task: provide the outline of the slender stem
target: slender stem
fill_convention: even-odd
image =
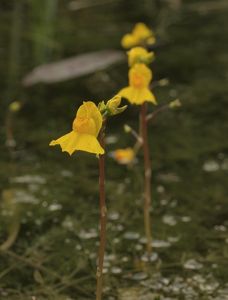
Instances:
[[[13,133],[14,125],[13,127],[14,119],[14,114],[9,109],[6,115],[5,123],[6,141],[6,146],[8,149],[10,157],[11,163],[13,160],[14,156],[14,152],[16,144],[16,142],[14,138],[14,131]]]
[[[14,140],[13,131],[13,119],[12,112],[10,111],[8,111],[6,117],[5,123],[6,133],[6,144],[10,143],[10,141]]]
[[[99,159],[99,179],[100,201],[100,242],[98,255],[98,259],[97,274],[96,273],[97,281],[96,296],[96,300],[101,300],[102,298],[102,294],[103,272],[103,266],[105,249],[106,241],[106,230],[107,214],[107,210],[105,200],[105,167],[105,156],[100,154]],[[105,126],[104,124],[99,137],[99,138],[101,146],[104,148],[104,136]]]
[[[20,222],[17,217],[15,219],[12,224],[11,223],[9,235],[7,239],[4,243],[0,245],[0,251],[5,251],[9,249],[14,243],[17,238],[20,228]]]
[[[146,121],[148,122],[154,119],[159,113],[164,111],[168,109],[170,109],[169,103],[167,104],[166,104],[162,106],[161,106],[156,110],[152,113],[148,115],[147,114]]]
[[[147,242],[147,250],[148,254],[150,254],[152,250],[152,245],[151,224],[150,216],[151,198],[151,166],[149,149],[148,136],[148,126],[146,117],[147,115],[147,104],[148,103],[144,102],[141,107],[141,111],[140,115],[141,119],[141,131],[143,142],[144,164],[144,221],[145,231]]]
[[[154,120],[157,116],[158,115],[162,112],[167,110],[170,109],[170,105],[172,102],[172,101],[167,104],[165,104],[159,107],[153,112],[147,115],[146,118],[147,126],[148,126],[150,122]],[[133,148],[136,154],[142,146],[143,145],[142,140],[142,131],[141,129],[142,125],[140,121],[139,135],[136,133],[137,134],[133,134],[136,139],[136,142]],[[139,139],[138,135],[139,136],[141,137]],[[141,116],[140,114],[140,118],[141,120]]]
[[[10,33],[9,58],[8,73],[6,93],[5,97],[9,103],[18,93],[20,85],[18,80],[21,75],[20,68],[20,62],[22,59],[22,38],[24,21],[25,21],[23,17],[25,12],[24,9],[25,4],[24,1],[19,1],[15,0],[11,1],[12,5],[12,14],[11,18],[12,18],[11,24],[9,24],[10,28]]]

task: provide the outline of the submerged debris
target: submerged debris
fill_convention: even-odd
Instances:
[[[220,168],[220,167],[219,163],[213,160],[208,160],[210,161],[206,161],[203,166],[203,170],[207,172],[215,172],[219,170]]]
[[[38,83],[49,83],[49,84],[63,81],[83,76],[94,72],[100,70],[102,70],[113,64],[123,60],[125,56],[122,51],[112,50],[102,50],[100,51],[83,54],[56,62],[44,65],[39,66],[26,75],[22,82],[24,86],[31,86]]]
[[[198,270],[202,268],[203,266],[202,264],[198,262],[194,259],[190,259],[186,261],[183,266],[184,266],[185,269],[194,270]]]

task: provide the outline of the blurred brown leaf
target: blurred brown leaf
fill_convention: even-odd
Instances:
[[[80,55],[52,63],[39,66],[35,68],[28,74],[24,78],[22,82],[23,86],[31,86],[37,83],[54,83],[63,81],[83,76],[106,68],[111,65],[124,60],[125,56],[124,51],[113,50],[104,50]]]

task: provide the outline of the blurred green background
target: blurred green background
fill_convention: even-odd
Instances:
[[[123,124],[128,123],[137,129],[138,108],[133,106],[128,108],[125,114],[113,118],[108,125],[107,158],[106,162],[107,176],[106,186],[109,216],[107,252],[105,266],[105,299],[141,300],[170,299],[207,299],[226,300],[228,292],[228,237],[227,233],[228,219],[227,195],[228,149],[227,71],[228,63],[228,1],[146,0],[141,1],[107,0],[92,1],[44,0],[0,0],[0,106],[0,195],[0,243],[4,244],[9,233],[15,232],[17,238],[8,250],[0,252],[0,299],[64,299],[94,299],[95,276],[98,233],[98,173],[97,160],[94,156],[84,153],[78,153],[71,158],[57,148],[51,148],[47,145],[53,139],[69,131],[77,108],[85,100],[98,101],[111,98],[121,88],[127,85],[127,59],[86,75],[50,84],[40,82],[28,87],[22,85],[23,78],[37,66],[96,51],[110,49],[121,51],[120,40],[125,33],[130,32],[136,22],[144,22],[155,31],[158,41],[155,50],[156,59],[152,66],[155,81],[165,78],[170,79],[166,87],[156,87],[154,91],[159,105],[179,97],[183,107],[160,114],[150,128],[150,141],[153,171],[153,195],[152,228],[154,239],[154,253],[150,265],[145,266],[142,212],[142,153],[138,157],[138,163],[131,168],[120,166],[110,157],[109,152],[121,147],[133,146],[134,139],[123,131]],[[6,146],[6,122],[9,103],[18,100],[23,102],[22,109],[14,116],[12,125],[16,146],[11,154]]]

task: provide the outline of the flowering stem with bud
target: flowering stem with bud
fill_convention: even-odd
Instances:
[[[174,100],[157,108],[153,113],[147,115],[146,119],[147,121],[148,122],[152,120],[160,113],[169,109],[176,108],[176,107],[180,107],[181,105],[181,103],[179,99],[175,99],[177,100]]]
[[[104,146],[106,116],[112,116],[123,112],[128,106],[119,107],[121,100],[120,96],[116,95],[106,103],[103,101],[96,106],[94,102],[90,101],[85,101],[79,108],[76,114],[76,116],[73,122],[72,131],[57,139],[50,142],[50,146],[60,145],[62,150],[67,152],[71,155],[76,151],[83,151],[99,155],[99,180],[100,202],[100,240],[98,256],[97,272],[96,277],[97,277],[96,300],[102,300],[102,291],[103,271],[104,257],[106,241],[106,232],[107,212],[105,200],[105,165]]]
[[[106,240],[106,231],[107,215],[107,211],[105,199],[105,158],[104,154],[99,154],[99,181],[100,203],[100,242],[98,256],[97,277],[96,300],[102,300],[103,272],[103,267],[105,250]],[[105,136],[106,118],[116,115],[123,112],[128,106],[119,107],[121,100],[120,96],[116,95],[105,104],[103,101],[98,104],[99,111],[101,112],[103,120],[102,128],[101,128],[99,136],[99,140],[100,144],[103,149],[105,148]]]

